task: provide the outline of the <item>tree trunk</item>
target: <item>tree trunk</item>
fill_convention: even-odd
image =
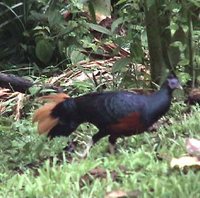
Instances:
[[[147,35],[150,58],[151,70],[151,75],[152,81],[158,84],[162,83],[161,82],[161,77],[164,72],[166,67],[165,62],[163,56],[163,50],[161,42],[160,29],[158,10],[157,11],[158,6],[155,0],[153,1],[151,1],[151,5],[147,4],[150,2],[147,0],[145,0],[145,18]]]
[[[159,14],[158,20],[159,22],[159,28],[161,41],[161,45],[162,49],[163,57],[165,64],[165,65],[169,70],[173,70],[173,66],[171,62],[171,60],[169,56],[169,48],[171,41],[171,31],[169,27],[170,25],[170,20],[171,12],[169,10],[165,9],[163,9],[166,3],[166,1],[164,0],[160,0],[162,1],[157,1],[158,8]]]

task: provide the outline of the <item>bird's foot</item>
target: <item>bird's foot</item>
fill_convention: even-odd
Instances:
[[[76,152],[76,154],[80,157],[84,159],[85,158],[88,156],[89,156],[89,152],[91,148],[93,145],[93,140],[91,139],[86,146],[86,148],[83,153],[80,153]]]
[[[85,153],[85,151],[82,153],[80,153],[76,151],[74,152],[82,159],[86,158],[89,154],[90,153]]]
[[[73,142],[70,142],[67,146],[63,148],[64,151],[68,153],[74,153],[77,145],[77,142],[75,141],[71,141]]]
[[[115,145],[110,143],[109,144],[109,148],[110,154],[114,155],[115,153]]]

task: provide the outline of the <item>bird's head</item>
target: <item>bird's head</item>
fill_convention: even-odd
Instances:
[[[170,89],[172,90],[179,89],[183,89],[177,77],[174,73],[170,73],[167,78],[164,84],[166,86]]]

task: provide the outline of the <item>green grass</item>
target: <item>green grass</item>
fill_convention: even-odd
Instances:
[[[189,137],[200,138],[200,121],[199,107],[194,107],[189,115],[185,116],[183,114],[184,107],[176,102],[168,114],[170,124],[161,126],[157,132],[151,133],[146,133],[119,140],[117,146],[117,151],[115,155],[110,155],[107,151],[107,138],[102,139],[99,143],[92,148],[89,156],[85,159],[81,159],[74,153],[69,153],[63,152],[63,148],[67,145],[67,142],[76,139],[79,143],[76,151],[80,151],[84,148],[83,141],[87,141],[89,136],[95,132],[95,128],[86,124],[80,126],[76,133],[67,138],[59,138],[49,141],[44,137],[37,135],[36,131],[36,127],[32,125],[31,120],[25,119],[15,123],[11,118],[0,117],[0,122],[0,185],[0,197],[17,197],[21,198],[24,197],[53,198],[55,197],[64,198],[68,197],[73,198],[79,197],[84,198],[103,198],[107,192],[120,189],[127,192],[139,192],[137,197],[144,197],[191,198],[200,197],[200,191],[199,183],[200,179],[200,173],[192,168],[187,171],[174,169],[170,169],[169,162],[172,157],[178,157],[186,153],[184,146],[184,138]]]

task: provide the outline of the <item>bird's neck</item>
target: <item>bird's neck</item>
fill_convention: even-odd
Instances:
[[[148,115],[146,119],[149,126],[153,124],[155,122],[163,115],[168,111],[171,103],[172,95],[172,90],[169,89],[165,87],[162,87],[159,91],[150,96],[148,102],[148,111],[147,113]]]

